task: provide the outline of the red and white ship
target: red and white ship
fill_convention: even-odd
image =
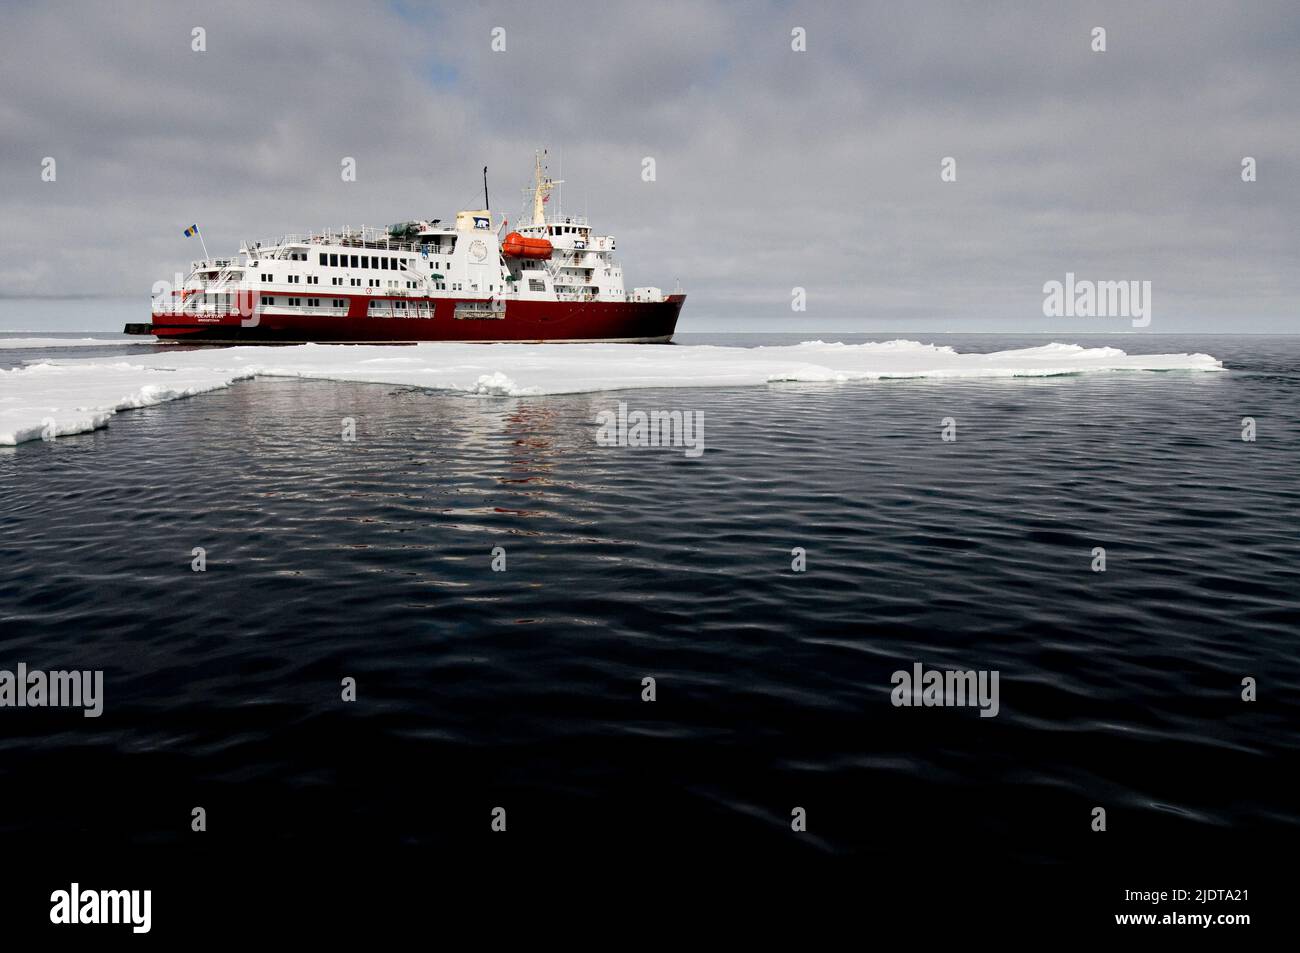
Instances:
[[[431,341],[667,343],[671,338],[686,295],[643,286],[625,293],[621,267],[614,261],[615,237],[592,234],[585,217],[547,217],[546,207],[551,191],[560,183],[546,175],[540,153],[536,158],[530,222],[502,236],[504,220],[494,229],[489,209],[459,211],[453,226],[439,220],[406,222],[384,229],[365,227],[286,236],[272,243],[242,243],[238,258],[197,260],[181,286],[155,293],[151,324],[128,324],[125,331],[190,343],[387,343]]]

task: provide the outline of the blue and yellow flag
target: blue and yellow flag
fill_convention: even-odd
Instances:
[[[185,229],[184,234],[187,237],[192,237],[198,233],[198,228],[197,224],[194,224],[189,227]]]

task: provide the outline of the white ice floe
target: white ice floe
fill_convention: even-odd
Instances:
[[[32,364],[9,370],[0,370],[0,446],[85,432],[105,425],[117,410],[139,408],[224,387],[247,373],[204,367],[172,367],[121,360],[112,363],[90,360]]]
[[[36,349],[74,347],[114,346],[148,344],[158,344],[157,340],[151,336],[134,339],[74,338],[64,338],[20,337],[8,338],[0,337],[0,350],[13,349]]]
[[[237,380],[264,375],[415,386],[486,396],[531,396],[642,388],[747,386],[776,382],[840,382],[892,378],[976,378],[1059,375],[1121,371],[1219,371],[1222,363],[1206,354],[1129,355],[1118,349],[1059,344],[986,354],[957,352],[951,348],[906,341],[854,344],[813,341],[794,346],[748,347],[573,344],[477,344],[431,343],[407,347],[322,345],[214,348],[104,359],[64,359],[0,371],[0,445],[81,432],[103,426],[117,410],[146,406],[223,387]]]

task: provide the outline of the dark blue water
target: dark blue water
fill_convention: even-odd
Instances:
[[[447,849],[491,845],[490,810],[506,807],[511,849],[625,847],[795,855],[970,851],[987,860],[1229,856],[1300,833],[1293,778],[1299,741],[1300,503],[1300,337],[1130,336],[1079,340],[1137,351],[1205,351],[1225,360],[1232,372],[648,391],[523,399],[483,399],[389,386],[267,379],[115,417],[106,431],[0,451],[0,665],[105,670],[105,715],[0,708],[0,834],[10,843],[68,838],[108,847],[185,841],[194,805],[208,811],[208,843],[227,845],[433,844]],[[678,451],[597,447],[595,416],[621,398],[634,408],[703,411],[707,451],[694,461]],[[891,673],[914,665],[1000,672],[1000,713],[891,705]],[[931,335],[921,338],[980,352],[1045,343],[1042,337]],[[686,337],[688,343],[782,343],[808,336],[716,337]],[[72,355],[2,351],[5,362]],[[807,833],[790,831],[792,808],[807,809]],[[340,441],[341,418],[356,418],[357,442]],[[940,440],[941,418],[957,418],[958,440]],[[807,549],[807,572],[790,571],[794,546]],[[207,573],[190,571],[195,546],[207,549]],[[1241,441],[1242,417],[1257,419],[1258,440]],[[356,678],[358,701],[340,700],[343,678]],[[657,679],[657,701],[641,701],[643,677]],[[1246,676],[1258,679],[1258,701],[1240,699]],[[1107,809],[1107,832],[1089,829],[1096,806]],[[1095,546],[1107,550],[1107,572],[1090,570]],[[507,571],[492,572],[492,548],[505,548]]]

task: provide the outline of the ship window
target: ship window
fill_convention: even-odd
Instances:
[[[337,266],[339,256],[333,253],[329,255],[329,262],[330,266]]]
[[[327,264],[327,255],[323,253],[319,254],[319,265],[323,266]]]
[[[345,306],[345,302],[344,299],[333,299],[333,307],[337,308],[341,308]]]
[[[320,299],[316,298],[308,298],[308,305],[312,307],[318,307],[320,303]]]
[[[275,304],[275,298],[271,296],[262,296],[261,301],[262,305],[266,306],[270,306]]]
[[[389,270],[389,258],[385,257],[381,257],[381,270]]]
[[[351,255],[351,268],[358,268],[358,255]]]

